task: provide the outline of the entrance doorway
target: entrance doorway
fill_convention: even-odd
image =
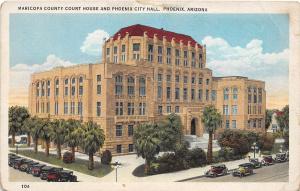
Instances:
[[[194,117],[191,122],[191,135],[196,135],[196,120]]]

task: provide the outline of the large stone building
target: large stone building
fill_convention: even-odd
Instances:
[[[181,117],[186,135],[193,135],[202,136],[205,132],[201,119],[204,107],[213,103],[223,115],[223,121],[222,128],[234,128],[260,131],[264,131],[265,108],[266,104],[265,97],[265,86],[264,82],[236,76],[228,77],[212,77],[212,71],[206,67],[206,47],[197,43],[194,39],[189,36],[147,26],[139,25],[134,25],[121,29],[104,43],[102,53],[102,62],[94,64],[85,64],[68,67],[60,67],[47,71],[35,73],[31,76],[29,103],[30,114],[41,117],[60,118],[72,118],[84,121],[92,120],[100,124],[104,130],[106,138],[104,149],[110,149],[114,154],[134,152],[132,136],[134,129],[138,124],[151,121],[155,121],[172,112],[176,113]]]

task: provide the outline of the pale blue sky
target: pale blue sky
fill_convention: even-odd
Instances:
[[[85,54],[80,51],[80,47],[86,36],[97,29],[102,29],[112,35],[120,28],[133,24],[142,24],[190,35],[199,42],[206,36],[220,37],[227,41],[232,46],[244,46],[253,39],[259,39],[263,41],[263,52],[279,52],[288,47],[288,15],[282,15],[258,14],[254,15],[248,14],[239,15],[235,14],[180,14],[115,14],[113,15],[105,14],[17,14],[12,14],[10,17],[10,66],[20,63],[31,64],[36,64],[44,62],[47,55],[54,54],[59,57],[77,63],[93,62],[101,59],[98,57],[90,56]]]
[[[289,23],[288,15],[284,14],[151,14],[138,14],[133,14],[10,14],[10,74],[11,78],[10,85],[12,97],[17,95],[16,101],[22,94],[23,98],[20,102],[11,102],[26,105],[30,75],[34,72],[50,69],[54,66],[68,66],[73,64],[101,62],[100,48],[104,34],[114,35],[120,28],[135,24],[141,24],[189,35],[201,44],[205,43],[207,47],[207,67],[213,70],[213,76],[240,75],[254,79],[266,81],[267,99],[267,107],[279,109],[288,103]],[[91,54],[96,46],[96,55]],[[80,47],[87,47],[86,51],[82,51]]]

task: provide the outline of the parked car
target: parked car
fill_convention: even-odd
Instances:
[[[67,153],[66,151],[63,155],[63,162],[66,163],[72,163],[73,161],[73,154],[72,153],[67,151]]]
[[[254,170],[256,168],[261,168],[262,167],[262,163],[256,158],[253,158],[248,161],[253,165]]]
[[[286,153],[277,153],[275,159],[273,159],[277,162],[286,162],[288,159],[288,157]]]
[[[47,177],[47,181],[62,182],[77,182],[77,176],[73,175],[73,171],[63,170],[62,171],[50,172],[48,173]]]
[[[20,157],[16,155],[9,155],[8,164],[10,167],[13,167],[13,165],[16,159],[19,159]]]
[[[262,162],[262,165],[268,166],[273,164],[273,159],[271,155],[267,155],[269,156],[264,156],[261,162]]]
[[[40,178],[43,180],[46,180],[47,178],[48,173],[52,172],[56,172],[61,171],[64,169],[62,168],[53,167],[49,166],[44,166],[46,167],[41,168]]]
[[[19,169],[22,164],[23,164],[26,159],[22,158],[17,158],[19,159],[15,159],[13,162],[13,168],[15,169]]]
[[[31,174],[34,176],[38,176],[36,177],[40,176],[41,170],[42,168],[46,166],[47,165],[41,164],[37,164],[39,165],[35,165],[31,167]]]
[[[63,170],[62,172],[61,170],[60,177],[60,181],[63,182],[77,182],[77,176],[73,174],[73,171],[71,171]]]
[[[20,166],[19,170],[25,172],[27,169],[29,163],[34,162],[33,160],[28,160],[26,159]]]
[[[223,175],[226,175],[228,171],[227,167],[223,164],[219,164],[221,165],[215,165],[211,166],[211,167],[206,173],[205,171],[205,176],[210,177],[215,177]]]
[[[242,177],[248,175],[253,174],[253,167],[252,169],[253,164],[251,163],[243,163],[245,164],[240,164],[238,168],[234,170],[233,169],[232,176],[237,176]]]

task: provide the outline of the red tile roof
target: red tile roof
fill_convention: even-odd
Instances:
[[[190,41],[190,45],[194,47],[195,47],[195,44],[198,44],[198,48],[199,46],[201,49],[201,45],[196,42],[193,38],[187,35],[177,33],[169,31],[167,31],[163,29],[158,29],[153,27],[137,24],[136,25],[132,25],[127,27],[121,28],[118,32],[113,35],[113,40],[117,40],[119,35],[120,35],[121,39],[125,37],[127,32],[129,33],[129,36],[143,36],[145,31],[146,33],[147,31],[147,35],[149,38],[153,38],[155,33],[159,40],[162,40],[164,35],[168,42],[171,42],[172,38],[175,38],[174,41],[179,44],[181,39],[184,45],[188,45],[188,41]]]

